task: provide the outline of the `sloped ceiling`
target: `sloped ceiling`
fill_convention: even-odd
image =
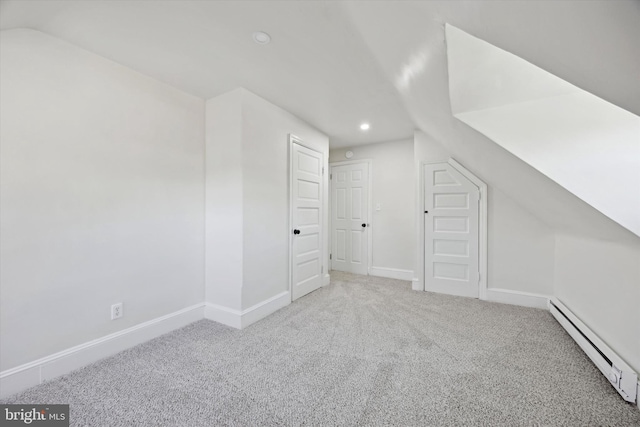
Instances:
[[[458,160],[491,185],[500,189],[526,209],[557,230],[601,239],[637,242],[638,237],[604,215],[480,133],[455,118],[450,104],[445,33],[445,24],[449,23],[514,54],[569,82],[637,115],[640,111],[640,52],[631,41],[640,39],[640,2],[522,2],[516,1],[472,2],[409,2],[400,7],[388,2],[370,3],[352,2],[349,6],[352,19],[381,67],[395,84],[407,110],[418,127],[430,137],[444,146]]]
[[[537,2],[533,1],[422,1],[286,2],[164,1],[25,1],[5,0],[0,3],[0,29],[31,28],[51,34],[203,98],[213,97],[241,85],[284,108],[330,135],[332,148],[409,137],[417,127],[448,149],[459,161],[549,224],[557,228],[608,239],[637,238],[539,172],[454,117],[449,99],[445,23],[450,23],[636,115],[640,114],[640,50],[636,48],[640,35],[640,2],[634,0]],[[270,45],[258,46],[249,37],[256,30],[268,31],[274,39]],[[366,134],[356,128],[363,119],[371,122],[373,128]]]
[[[520,58],[447,24],[446,29],[450,98],[454,116],[483,134],[618,223],[640,236],[640,117],[584,91]]]

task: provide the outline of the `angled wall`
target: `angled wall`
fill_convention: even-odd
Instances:
[[[493,184],[488,184],[488,270],[487,285],[490,295],[503,291],[544,296],[553,296],[554,248],[554,233],[551,227],[537,218]],[[416,179],[421,179],[420,163],[446,163],[452,155],[442,145],[421,131],[416,131],[414,135]],[[418,238],[415,265],[417,278],[424,282],[422,239]],[[418,224],[423,218],[421,205],[414,210],[418,213]],[[418,227],[418,234],[423,233],[422,227]],[[421,195],[416,195],[418,201],[423,199]]]

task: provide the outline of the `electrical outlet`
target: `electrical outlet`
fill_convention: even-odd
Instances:
[[[111,320],[114,320],[122,317],[123,315],[123,305],[120,301],[120,303],[113,304],[111,307]]]

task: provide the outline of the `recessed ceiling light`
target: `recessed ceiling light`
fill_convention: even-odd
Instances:
[[[254,41],[259,44],[267,44],[270,42],[271,38],[267,33],[260,31],[256,32],[254,32],[252,36]]]
[[[364,131],[369,130],[370,128],[370,124],[368,123],[363,123],[360,125],[360,129]]]

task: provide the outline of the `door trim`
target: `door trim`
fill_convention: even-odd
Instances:
[[[481,180],[458,162],[450,157],[447,163],[478,187],[480,194],[478,223],[479,221],[479,265],[480,280],[479,283],[479,299],[487,301],[488,277],[487,256],[488,240],[487,236],[488,224],[487,215],[488,197],[488,192],[487,185]],[[424,166],[430,164],[440,164],[445,162],[425,162],[421,161],[419,167],[419,178],[418,189],[416,222],[418,229],[418,248],[417,261],[418,267],[417,271],[418,275],[417,282],[413,284],[413,290],[425,290],[425,241],[424,214]]]
[[[479,214],[479,268],[480,272],[479,295],[479,299],[483,300],[487,300],[487,284],[488,260],[487,256],[488,238],[487,232],[488,230],[488,219],[487,215],[488,211],[488,197],[487,185],[475,175],[459,163],[454,158],[449,158],[448,163],[480,189]]]
[[[288,288],[291,302],[293,302],[293,289],[292,285],[293,273],[293,264],[292,260],[293,250],[293,223],[293,152],[293,144],[297,144],[305,148],[321,154],[323,159],[323,172],[321,196],[322,200],[321,204],[322,208],[320,218],[320,224],[321,234],[319,243],[323,270],[321,281],[321,286],[325,286],[325,278],[329,276],[329,266],[325,265],[328,257],[323,244],[324,243],[325,223],[324,218],[326,217],[324,211],[327,207],[324,187],[326,184],[325,173],[324,169],[327,155],[309,144],[305,144],[303,140],[295,135],[290,133],[288,136],[289,176],[288,184],[289,204],[288,231]]]
[[[371,275],[372,264],[372,232],[371,230],[373,226],[372,220],[373,208],[373,200],[372,193],[373,187],[372,183],[373,173],[373,160],[369,158],[365,159],[329,162],[329,171],[330,175],[329,184],[329,199],[328,203],[329,217],[329,253],[332,249],[332,230],[332,208],[333,181],[331,178],[334,166],[341,166],[353,164],[368,163],[368,209],[367,222],[368,226],[366,231],[367,235],[367,275]],[[332,261],[330,258],[329,263],[329,269],[332,269]]]

